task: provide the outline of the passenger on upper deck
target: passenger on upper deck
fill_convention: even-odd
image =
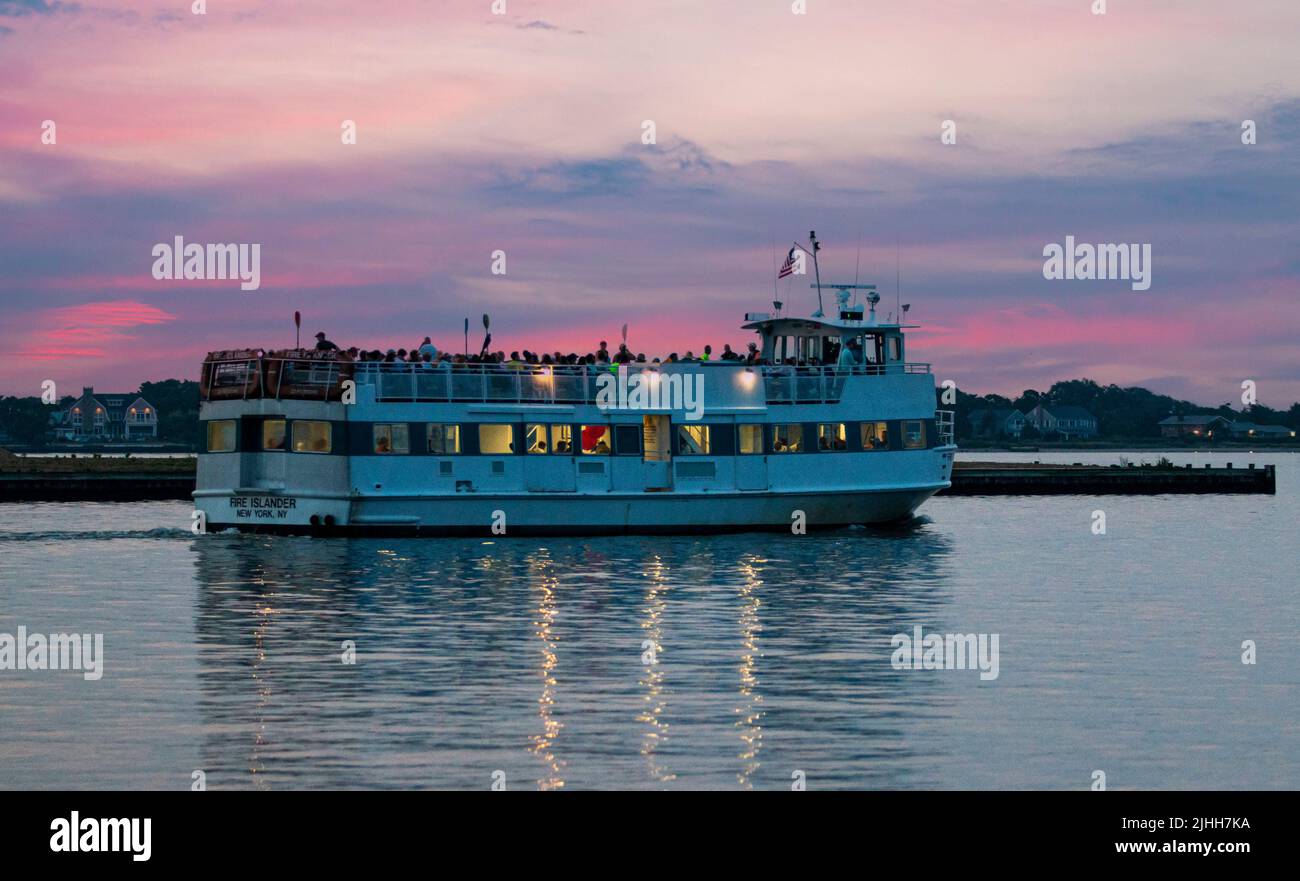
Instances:
[[[535,371],[535,367],[572,366],[606,370],[618,365],[645,364],[716,363],[767,366],[774,362],[763,357],[757,342],[749,342],[743,354],[738,353],[728,344],[724,345],[721,355],[714,358],[712,345],[705,345],[700,356],[689,350],[681,357],[675,351],[661,359],[634,352],[623,342],[611,358],[606,342],[602,340],[597,351],[584,354],[555,352],[549,355],[526,350],[511,352],[509,359],[503,351],[492,352],[485,347],[479,354],[465,355],[439,351],[427,335],[418,349],[359,350],[354,347],[345,353],[322,332],[317,334],[315,350],[320,352],[337,351],[355,361],[410,365],[425,368],[464,368],[490,365],[501,369]],[[790,367],[817,367],[827,364],[844,368],[864,364],[873,365],[872,351],[865,351],[859,339],[848,339],[838,347],[832,343],[826,346],[826,361],[810,353],[804,357],[787,357],[776,363]]]
[[[842,346],[837,363],[838,367],[851,367],[856,366],[862,363],[856,339],[850,339],[847,343]]]

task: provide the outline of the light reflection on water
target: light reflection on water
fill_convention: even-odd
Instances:
[[[1278,496],[933,499],[909,528],[787,535],[529,540],[341,540],[188,534],[189,505],[0,505],[0,633],[17,628],[105,633],[105,677],[95,684],[70,673],[0,672],[0,787],[189,787],[193,770],[205,771],[209,788],[373,787],[488,788],[499,770],[508,788],[787,788],[798,770],[812,787],[1088,787],[1093,769],[1105,769],[1110,788],[1300,786],[1300,663],[1296,647],[1298,475],[1290,457],[1280,457]],[[1001,677],[983,684],[973,671],[894,671],[888,639],[919,624],[928,630],[1001,634]],[[1239,663],[1244,638],[1260,645],[1257,667]],[[1108,535],[1091,534],[1091,511],[1107,511]],[[347,640],[356,642],[356,664],[342,663]]]
[[[804,714],[836,720],[846,737],[878,727],[882,720],[824,704],[837,693],[856,692],[864,705],[888,706],[928,688],[903,681],[888,665],[888,637],[897,618],[926,621],[943,600],[938,571],[948,543],[922,522],[903,532],[814,537],[823,570],[838,576],[818,584],[807,538],[765,537],[765,556],[754,554],[754,536],[549,542],[322,541],[218,535],[193,543],[198,591],[199,709],[205,729],[249,728],[249,744],[222,736],[205,739],[202,762],[211,786],[240,785],[243,768],[259,783],[398,786],[417,785],[486,786],[493,770],[504,770],[508,787],[676,786],[749,787],[787,782],[794,766],[764,767],[765,681],[784,698],[786,735],[796,743],[807,737]],[[845,581],[856,555],[868,549],[874,572]],[[344,639],[356,641],[357,663],[349,667],[338,659]],[[773,668],[763,677],[765,631],[772,633]],[[329,756],[325,769],[299,767],[312,756]]]

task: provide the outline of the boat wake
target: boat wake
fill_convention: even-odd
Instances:
[[[0,532],[0,542],[12,541],[17,542],[42,542],[76,540],[158,539],[191,539],[196,537],[186,528],[160,528],[140,530],[88,530],[84,531],[68,530],[29,532]]]

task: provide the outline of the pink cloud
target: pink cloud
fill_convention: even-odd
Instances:
[[[29,360],[44,361],[73,357],[96,358],[104,356],[110,347],[125,347],[137,337],[127,331],[133,328],[164,324],[175,320],[176,316],[150,305],[128,300],[97,302],[43,310],[35,313],[25,321],[21,319],[14,322],[13,329],[20,329],[25,322],[32,326],[32,332],[23,334],[19,346],[12,354]]]

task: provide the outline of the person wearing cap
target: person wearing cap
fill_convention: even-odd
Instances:
[[[338,350],[338,346],[326,338],[325,332],[318,332],[316,335],[316,341],[315,349],[319,351],[331,351]]]

